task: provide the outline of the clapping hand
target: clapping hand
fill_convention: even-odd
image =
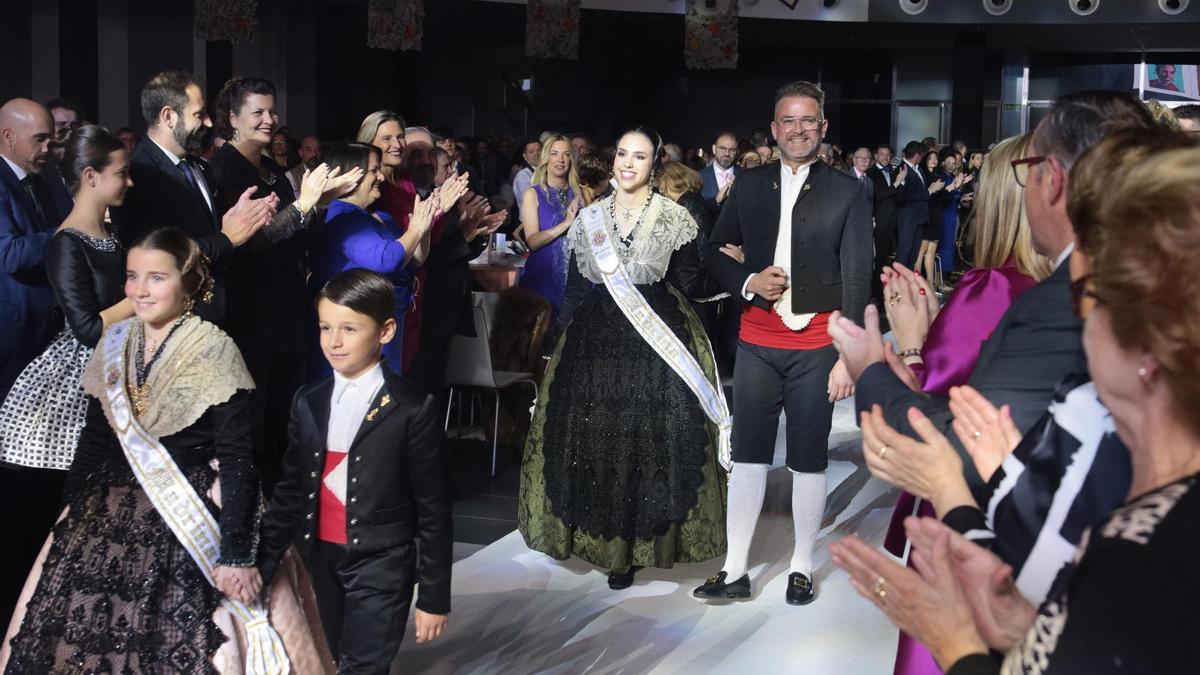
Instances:
[[[234,247],[240,246],[272,220],[278,206],[278,198],[273,192],[262,198],[255,199],[251,196],[257,192],[257,186],[252,186],[243,192],[236,203],[223,215],[221,232],[228,238]]]
[[[828,331],[851,378],[856,382],[867,367],[875,363],[884,361],[884,349],[879,327],[878,311],[874,305],[867,305],[864,314],[864,326],[860,327],[851,320],[835,310],[829,320]]]
[[[297,205],[302,213],[307,213],[319,203],[326,190],[330,175],[330,170],[328,164],[322,163],[315,168],[306,170],[301,182],[300,193],[296,200]]]
[[[926,552],[936,549],[940,538],[948,542],[953,572],[971,612],[972,622],[982,638],[991,648],[1001,652],[1008,652],[1016,646],[1036,619],[1037,611],[1020,593],[1013,580],[1013,568],[990,551],[970,541],[936,519],[909,517],[905,519],[906,532],[916,555],[917,551],[927,558]]]
[[[896,268],[885,267],[881,275],[885,298],[884,310],[901,350],[918,349],[923,345],[933,320],[930,314],[931,306],[927,298],[932,298],[936,307],[936,297],[923,278],[898,263]]]
[[[849,573],[851,584],[860,595],[872,602],[889,617],[896,626],[929,647],[934,657],[943,668],[947,669],[959,659],[970,654],[986,652],[986,645],[977,631],[961,584],[954,574],[948,535],[943,534],[930,546],[913,552],[911,559],[915,569],[908,569],[877,549],[852,536],[846,537],[830,545],[829,550],[835,563]]]
[[[355,167],[345,173],[341,173],[340,167],[330,172],[320,201],[325,202],[345,196],[356,190],[364,175],[364,171],[359,167]]]
[[[942,190],[946,186],[945,182],[940,179],[930,184],[928,189],[930,194],[933,194]]]
[[[428,231],[432,224],[435,211],[438,201],[436,191],[423,200],[419,194],[415,196],[413,211],[409,219],[409,223],[408,227],[422,233],[422,234]]]
[[[217,588],[227,597],[246,604],[252,604],[262,589],[262,576],[256,568],[231,567],[222,565],[216,567],[213,573],[213,578]]]
[[[951,426],[974,461],[977,470],[984,481],[988,481],[1022,439],[1022,434],[1012,420],[1010,407],[1005,405],[998,409],[979,392],[970,386],[951,387],[949,407],[954,419]]]
[[[576,196],[569,204],[564,215],[564,220],[567,224],[567,230],[573,224],[582,204],[580,197]]]
[[[921,437],[920,442],[901,433],[888,424],[879,405],[875,403],[870,411],[860,413],[860,424],[863,434],[863,451],[866,464],[873,475],[886,482],[901,488],[923,499],[937,503],[938,492],[950,487],[953,481],[962,482],[962,460],[943,434],[917,408],[910,408],[907,415],[910,426]]]
[[[468,186],[469,174],[463,174],[451,178],[445,181],[442,186],[438,188],[439,206],[440,210],[444,212],[449,211],[468,191]]]

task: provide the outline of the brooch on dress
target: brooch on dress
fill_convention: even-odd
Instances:
[[[116,367],[112,367],[107,370],[106,383],[109,388],[114,387],[119,382],[120,374]]]
[[[607,235],[603,232],[597,232],[592,236],[592,241],[594,245],[599,246],[603,245],[607,239]]]

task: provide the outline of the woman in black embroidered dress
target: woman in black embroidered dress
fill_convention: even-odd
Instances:
[[[561,560],[573,554],[610,570],[609,585],[615,589],[628,587],[638,566],[670,567],[676,562],[698,562],[725,552],[723,472],[716,461],[717,432],[686,384],[636,330],[604,287],[583,222],[585,215],[601,217],[617,255],[648,304],[700,364],[710,382],[717,383],[711,348],[686,296],[703,296],[707,283],[696,250],[697,225],[684,208],[650,189],[662,142],[653,131],[641,128],[621,136],[613,168],[618,187],[611,195],[586,207],[564,236],[569,257],[567,286],[557,325],[562,334],[541,386],[522,465],[518,525],[529,546]]]
[[[260,501],[258,477],[250,450],[247,393],[253,385],[234,343],[219,329],[191,314],[192,299],[203,295],[209,278],[199,247],[178,229],[167,228],[151,232],[129,251],[125,287],[136,312],[124,347],[129,393],[138,422],[161,443],[220,524],[221,552],[213,587],[156,510],[135,477],[109,424],[113,414],[105,393],[106,355],[98,350],[83,372],[83,387],[90,396],[86,422],[67,481],[63,512],[31,573],[0,655],[0,668],[11,675],[35,673],[242,673],[239,625],[220,604],[223,594],[250,603],[262,588],[255,568]],[[323,672],[330,661],[318,634],[307,629],[295,596],[278,586],[272,589],[272,625],[283,617],[279,631],[295,672]]]

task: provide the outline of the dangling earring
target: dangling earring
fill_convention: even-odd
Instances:
[[[184,315],[189,317],[192,316],[195,303],[195,298],[189,297],[185,300],[184,309]]]
[[[1147,368],[1143,367],[1139,367],[1137,372],[1145,387],[1148,388],[1153,384],[1153,377],[1149,375]]]
[[[239,130],[235,129],[234,128],[233,131],[232,137],[231,141],[237,141],[240,139],[240,135]]]

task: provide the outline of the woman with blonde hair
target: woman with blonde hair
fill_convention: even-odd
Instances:
[[[560,308],[566,284],[567,267],[563,236],[571,226],[582,204],[582,192],[569,138],[556,134],[545,141],[529,188],[522,197],[521,213],[525,215],[521,226],[524,238],[531,252],[521,277],[520,286],[536,292],[549,300],[556,316]]]
[[[408,142],[404,118],[391,110],[379,110],[368,115],[361,124],[356,137],[357,142],[375,146],[381,151],[383,180],[379,187],[380,195],[374,203],[375,210],[385,212],[407,233],[418,195],[416,185],[403,173]],[[445,215],[465,192],[469,174],[464,174],[449,181],[436,191],[435,214],[432,222],[419,239],[418,245],[408,252],[418,265],[414,272],[414,292],[407,308],[402,337],[398,338],[402,344],[402,366],[405,373],[410,372],[414,358],[419,351],[424,299],[421,289],[425,286],[426,270],[423,263],[441,238],[445,224]]]
[[[925,278],[897,263],[882,272],[886,314],[897,339],[897,356],[912,371],[914,383],[927,393],[947,395],[951,387],[966,384],[984,343],[1012,302],[1052,272],[1051,261],[1034,252],[1024,206],[1024,192],[1010,168],[1012,160],[1023,158],[1029,150],[1031,135],[1027,134],[1004,140],[995,147],[981,171],[971,220],[975,229],[975,267],[964,275],[942,308],[931,286]],[[884,546],[899,556],[904,550],[903,518],[916,512],[933,515],[932,505],[904,492],[897,504]],[[927,650],[903,633],[898,646],[896,675],[912,675],[939,672]]]

